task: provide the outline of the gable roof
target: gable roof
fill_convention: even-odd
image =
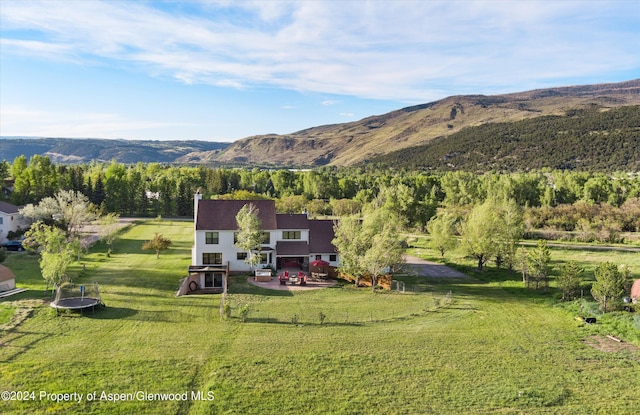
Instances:
[[[237,230],[238,226],[235,218],[240,209],[247,204],[253,204],[259,210],[258,216],[261,221],[261,228],[264,230],[273,230],[277,229],[275,206],[275,201],[271,200],[199,200],[196,223],[196,230]]]
[[[0,282],[11,280],[15,280],[15,275],[12,271],[12,270],[7,267],[3,265],[0,265]]]
[[[634,282],[631,289],[630,297],[638,299],[639,302],[640,300],[640,279],[638,279],[634,281]]]
[[[0,201],[0,212],[5,212],[3,213],[11,214],[18,213],[19,208],[16,206],[6,202],[2,201]]]
[[[278,256],[309,256],[309,247],[306,241],[278,241],[276,244],[276,251]]]
[[[308,229],[309,225],[308,223],[308,219],[306,214],[276,214],[277,224],[277,229]]]
[[[336,249],[332,242],[335,237],[334,228],[334,220],[309,220],[309,249],[310,253],[335,253]]]

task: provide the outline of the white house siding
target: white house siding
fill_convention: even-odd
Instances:
[[[241,252],[246,252],[235,247],[234,242],[234,235],[235,231],[218,231],[218,244],[206,244],[206,233],[216,231],[195,231],[195,244],[192,250],[192,265],[197,266],[203,265],[202,258],[204,253],[222,253],[222,266],[226,266],[228,262],[230,271],[250,271],[250,266],[243,260],[237,260],[237,254]],[[271,249],[271,263],[262,265],[271,265],[275,264],[275,249],[276,239],[275,237],[276,231],[268,231],[270,234],[270,244],[262,246]]]
[[[317,256],[320,256],[320,259],[326,261],[331,265],[329,266],[338,267],[339,265],[339,258],[337,254],[315,253],[310,253],[309,257],[309,261],[310,263],[318,259]],[[330,258],[331,255],[335,255],[336,259],[335,261],[331,261]]]
[[[4,243],[8,240],[7,236],[10,231],[17,231],[20,226],[21,221],[19,213],[7,213],[0,210],[0,243]]]

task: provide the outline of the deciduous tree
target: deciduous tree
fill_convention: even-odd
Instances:
[[[372,278],[372,289],[375,293],[378,278],[394,266],[402,262],[402,250],[400,241],[398,219],[385,210],[378,209],[366,213],[362,219],[356,216],[348,216],[343,218],[334,226],[335,236],[333,242],[340,256],[340,271],[355,277],[355,284],[359,285],[361,277],[366,274]]]
[[[467,254],[477,259],[477,271],[481,272],[485,263],[498,251],[498,236],[499,222],[496,213],[497,207],[494,201],[489,200],[484,203],[475,207],[469,214],[461,226],[462,247]]]
[[[235,246],[247,252],[247,256],[245,262],[249,264],[252,271],[255,266],[259,264],[261,259],[260,254],[262,243],[262,236],[263,232],[261,228],[261,221],[258,215],[259,210],[254,204],[250,203],[243,206],[238,212],[236,216],[236,221],[238,225],[238,231]]]
[[[100,223],[100,227],[99,234],[102,240],[107,244],[108,248],[108,254],[111,254],[113,246],[117,239],[120,228],[118,221],[120,216],[116,213],[110,213],[101,218]]]
[[[61,190],[52,197],[46,197],[40,201],[37,205],[29,204],[20,210],[22,216],[32,221],[42,221],[48,224],[56,224],[65,229],[70,237],[75,237],[79,233],[83,226],[98,218],[94,208],[86,196],[79,192],[68,190]]]
[[[455,235],[456,217],[446,210],[439,213],[428,222],[427,229],[431,238],[431,245],[440,252],[442,258],[444,258],[445,253],[457,245],[457,241]]]
[[[74,256],[73,248],[68,242],[64,231],[57,227],[48,225],[42,222],[37,222],[31,226],[30,230],[25,233],[25,239],[22,244],[28,249],[40,253],[40,258],[39,262],[42,275],[47,284],[47,290],[52,286],[60,283],[65,275],[68,267],[73,260]]]
[[[149,241],[145,242],[142,247],[143,250],[154,250],[158,259],[161,251],[169,249],[172,244],[172,241],[161,234],[155,233],[153,238]]]
[[[365,272],[371,277],[372,285],[372,292],[374,292],[377,285],[378,278],[388,272],[394,266],[402,262],[403,250],[400,242],[398,220],[384,211],[377,211],[366,217],[363,223],[364,230],[367,235],[365,237],[368,244],[362,262]]]

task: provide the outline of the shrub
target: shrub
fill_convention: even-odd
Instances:
[[[239,316],[241,319],[243,323],[247,321],[248,315],[249,315],[250,307],[247,303],[239,308]]]

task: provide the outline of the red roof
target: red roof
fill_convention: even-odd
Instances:
[[[4,281],[13,280],[15,279],[15,274],[7,267],[3,265],[0,265],[0,282]]]
[[[630,295],[632,299],[634,298],[640,301],[640,279],[638,279],[634,281],[634,282],[631,289],[631,295]]]
[[[238,226],[235,218],[240,209],[247,204],[252,204],[258,208],[258,216],[261,221],[261,228],[265,230],[273,230],[277,229],[275,206],[275,201],[271,200],[200,200],[198,203],[198,208],[196,224],[196,230],[237,230]]]
[[[334,220],[312,220],[308,222],[309,224],[309,253],[335,253],[336,251],[335,247],[332,242],[335,236],[334,229]]]

